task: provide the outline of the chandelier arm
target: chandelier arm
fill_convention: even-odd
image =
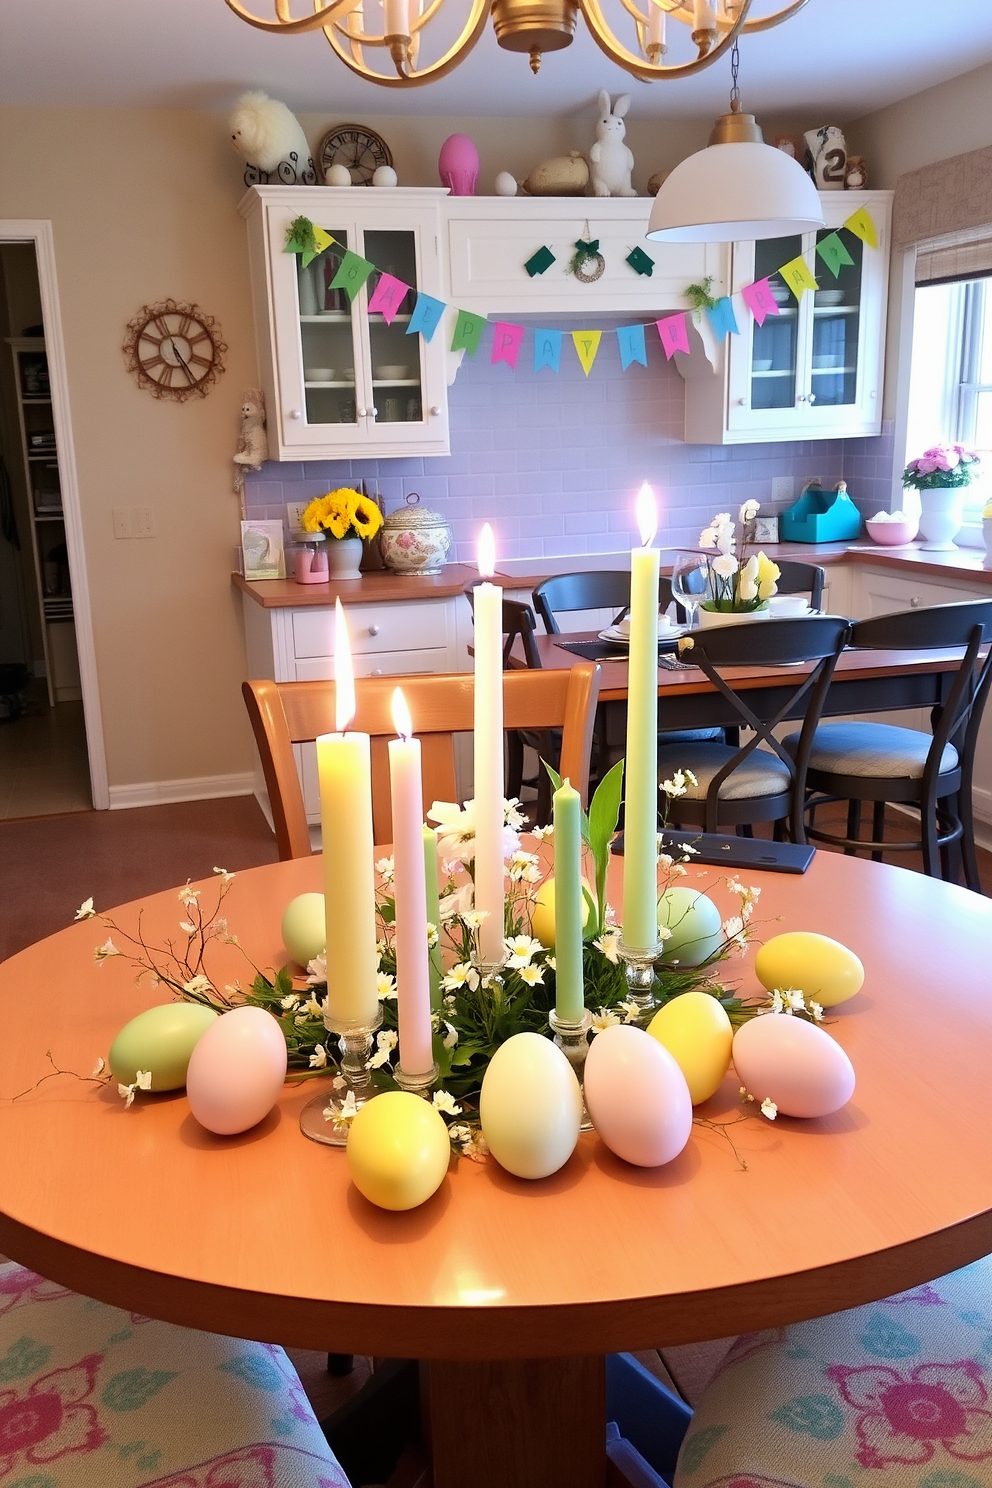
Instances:
[[[256,28],[270,33],[292,35],[319,29],[326,29],[327,23],[350,8],[354,0],[333,0],[324,6],[320,0],[314,0],[314,15],[293,19],[289,11],[289,0],[275,0],[276,20],[267,20],[255,15],[237,0],[226,0],[227,5],[241,19]]]
[[[754,33],[770,29],[789,19],[796,14],[808,4],[810,0],[792,0],[791,4],[786,5],[783,9],[769,16],[757,18],[744,24],[742,29],[748,33]]]
[[[790,0],[789,4],[773,14],[747,21],[740,29],[748,33],[754,33],[773,28],[789,19],[808,4],[810,0]],[[694,7],[683,0],[675,0],[675,3],[660,5],[667,14],[688,25],[694,25]],[[716,27],[721,31],[732,31],[737,25],[738,21],[729,21],[725,15],[718,13],[715,18]]]
[[[578,0],[579,6],[594,39],[602,51],[613,61],[639,80],[649,82],[662,78],[689,76],[710,66],[724,53],[732,48],[750,7],[751,0],[742,0],[741,10],[733,28],[722,36],[716,46],[704,55],[682,64],[652,65],[619,43],[606,23],[599,8],[598,0]]]
[[[429,67],[420,72],[389,76],[381,75],[370,70],[361,59],[349,54],[334,33],[339,29],[353,45],[357,41],[360,47],[365,38],[346,32],[335,24],[324,25],[323,30],[333,50],[347,67],[358,75],[380,86],[396,88],[411,88],[436,80],[449,74],[473,48],[484,30],[490,11],[491,0],[473,0],[471,12],[460,35],[444,55]],[[379,45],[383,42],[368,42]]]

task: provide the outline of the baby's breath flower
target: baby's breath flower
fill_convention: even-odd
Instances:
[[[98,964],[102,964],[106,960],[113,957],[119,956],[121,953],[114,945],[111,938],[108,937],[104,944],[96,948],[94,953],[95,959]]]
[[[393,883],[394,873],[394,857],[384,857],[375,863],[375,871],[380,875],[383,885],[387,885]]]
[[[816,1002],[811,1000],[807,1004],[807,1008],[812,1016],[814,1022],[819,1022],[823,1020],[823,1006]]]
[[[458,1041],[458,1032],[454,1026],[449,1022],[445,1020],[444,1025],[447,1031],[442,1040],[443,1045],[446,1049],[450,1049],[454,1048]]]
[[[210,994],[214,989],[208,977],[200,973],[183,984],[183,990],[194,997]]]
[[[177,896],[182,904],[187,908],[192,909],[197,907],[197,901],[200,895],[200,891],[192,888],[189,879],[179,892]]]
[[[380,1068],[388,1063],[390,1056],[398,1041],[396,1032],[392,1030],[385,1030],[377,1035],[377,1051],[366,1063],[368,1069]]]
[[[309,1067],[313,1069],[321,1069],[325,1068],[328,1062],[328,1057],[326,1047],[319,1043],[315,1045],[314,1051],[309,1058]]]
[[[95,916],[94,903],[93,898],[91,897],[84,901],[76,912],[74,918],[77,921],[84,920]]]
[[[741,1085],[739,1088],[739,1094],[742,1101],[754,1103],[754,1096],[748,1092],[745,1086]]]
[[[91,1078],[97,1078],[102,1075],[106,1067],[106,1061],[101,1057],[97,1059],[97,1060],[92,1072]]]
[[[151,1089],[152,1081],[152,1076],[150,1071],[137,1070],[134,1082],[130,1084],[118,1084],[118,1092],[125,1102],[125,1110],[129,1109],[133,1102],[137,1090],[147,1091]]]
[[[766,1097],[762,1102],[760,1108],[761,1114],[771,1121],[776,1119],[778,1112],[777,1106],[771,1099]]]
[[[544,826],[536,826],[531,829],[530,834],[540,842],[547,840],[552,836],[554,830],[553,825],[546,825]]]
[[[280,1007],[286,1011],[292,1011],[298,1008],[300,1000],[300,994],[292,992],[283,997],[280,1002]]]
[[[308,974],[306,980],[309,986],[325,984],[327,980],[326,965],[326,955],[322,953],[310,961],[307,968]]]
[[[449,1092],[442,1090],[436,1090],[432,1097],[433,1107],[441,1113],[453,1116],[461,1115],[462,1107],[456,1103],[453,1097]]]
[[[314,1018],[322,1018],[325,1005],[321,1003],[311,995],[307,999],[304,1005],[305,1010],[309,1017]]]
[[[349,1089],[345,1098],[339,1107],[331,1106],[324,1109],[323,1114],[325,1121],[332,1122],[336,1130],[347,1130],[357,1114],[357,1106],[354,1091]],[[340,1079],[340,1085],[345,1085],[347,1081]],[[335,1078],[334,1085],[338,1085],[339,1081]]]

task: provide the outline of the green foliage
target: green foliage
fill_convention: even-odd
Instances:
[[[693,309],[714,309],[718,300],[712,296],[711,291],[713,280],[712,276],[708,276],[699,283],[692,284],[685,289],[684,294],[690,302]]]

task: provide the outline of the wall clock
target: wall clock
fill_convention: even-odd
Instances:
[[[168,398],[181,402],[194,395],[204,397],[225,368],[223,358],[228,348],[222,339],[219,324],[195,304],[168,299],[143,308],[128,324],[123,349],[128,370],[134,374],[140,387],[148,389],[156,398]]]
[[[319,148],[318,163],[321,180],[326,169],[333,164],[343,164],[349,169],[353,185],[370,185],[375,171],[381,166],[393,166],[392,155],[385,141],[374,131],[364,126],[342,123],[333,127],[324,137]]]

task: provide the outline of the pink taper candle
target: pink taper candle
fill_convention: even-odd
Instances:
[[[419,1075],[429,1072],[433,1064],[428,954],[421,755],[420,741],[413,737],[410,716],[401,688],[393,693],[393,720],[399,737],[388,744],[394,854],[395,940],[400,1069],[406,1074]]]
[[[504,890],[503,827],[504,823],[503,736],[502,588],[485,581],[474,588],[474,779],[476,846],[474,865],[475,909],[485,914],[478,934],[482,962],[499,965],[504,957]],[[481,576],[489,578],[495,571],[494,534],[486,523],[479,538],[478,565]]]

